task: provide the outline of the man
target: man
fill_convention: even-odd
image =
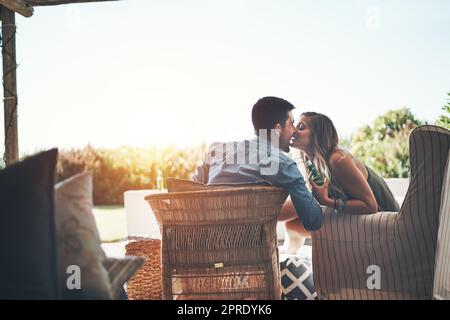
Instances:
[[[305,229],[295,230],[297,235],[291,240],[297,240],[297,245],[301,245],[298,238],[308,236],[310,231],[318,230],[322,226],[323,216],[321,208],[307,188],[303,177],[294,161],[284,153],[290,151],[290,143],[296,132],[292,111],[295,107],[286,100],[275,97],[265,97],[258,100],[252,109],[252,120],[256,135],[255,139],[238,142],[215,143],[210,147],[204,164],[198,168],[198,173],[192,178],[196,181],[209,184],[267,182],[275,186],[280,186],[289,192],[290,198],[286,202],[280,214],[279,220],[285,221],[288,228],[290,221],[299,217]],[[294,233],[289,233],[292,237]]]

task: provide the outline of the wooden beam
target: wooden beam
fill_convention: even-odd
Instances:
[[[80,3],[95,2],[114,1],[119,1],[117,0],[25,0],[29,5],[36,6],[43,6],[58,5],[63,4]]]
[[[20,14],[25,17],[31,17],[33,14],[33,7],[27,3],[23,0],[0,0],[0,4],[9,9]]]
[[[16,72],[17,65],[16,62],[16,51],[15,36],[16,32],[15,17],[15,12],[5,7],[1,7],[2,35],[3,76],[4,102],[4,117],[5,139],[5,157],[4,155],[5,164],[8,166],[18,161],[19,152],[18,151],[18,138],[17,115],[17,95]]]

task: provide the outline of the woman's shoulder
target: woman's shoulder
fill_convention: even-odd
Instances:
[[[339,149],[335,151],[330,155],[329,165],[332,171],[344,176],[350,174],[357,168],[364,176],[367,180],[368,174],[367,170],[364,164],[354,157],[349,151],[343,149]]]
[[[349,161],[353,161],[353,156],[348,151],[338,148],[340,149],[335,149],[331,154],[329,158],[329,164],[332,169],[340,167],[344,165],[345,166]]]

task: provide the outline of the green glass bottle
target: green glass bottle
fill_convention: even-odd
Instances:
[[[311,160],[308,159],[306,162],[307,167],[309,171],[311,174],[311,180],[316,184],[321,187],[324,183],[324,179],[323,177],[315,167]]]
[[[156,189],[161,191],[164,190],[164,180],[163,175],[161,170],[158,170],[157,172],[156,185]]]

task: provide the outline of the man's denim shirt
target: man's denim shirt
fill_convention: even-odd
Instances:
[[[297,212],[306,230],[313,231],[317,230],[322,226],[323,220],[323,213],[318,203],[306,187],[304,179],[297,166],[296,162],[275,146],[266,139],[257,137],[251,140],[246,140],[239,142],[219,143],[215,143],[210,146],[203,165],[199,166],[193,180],[207,184],[240,183],[251,183],[259,181],[264,181],[268,182],[272,185],[281,187],[288,191]]]

